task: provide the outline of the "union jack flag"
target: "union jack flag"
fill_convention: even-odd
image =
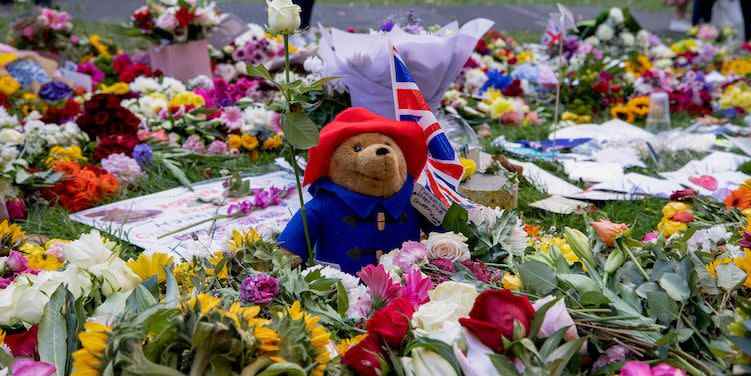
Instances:
[[[447,207],[454,203],[464,206],[471,206],[471,202],[457,192],[463,173],[464,169],[437,119],[395,47],[391,45],[391,75],[396,119],[403,121],[414,121],[420,125],[426,137],[428,152],[428,158],[424,171],[416,181],[423,185],[430,191]]]

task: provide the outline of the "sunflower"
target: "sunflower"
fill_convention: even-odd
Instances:
[[[635,120],[635,114],[631,111],[627,105],[621,104],[617,104],[612,107],[610,112],[612,118],[617,118],[625,121],[632,124]]]
[[[25,238],[25,234],[21,228],[21,227],[15,224],[10,224],[7,218],[0,223],[0,246],[4,249],[10,249],[17,248]]]
[[[277,332],[267,326],[271,321],[257,317],[260,312],[260,307],[256,306],[242,307],[238,301],[231,305],[229,309],[224,312],[225,317],[231,319],[238,330],[244,330],[246,327],[252,329],[253,335],[257,339],[259,346],[259,350],[266,355],[273,354],[279,350],[280,338]],[[276,360],[281,362],[281,359]]]
[[[236,229],[233,229],[231,237],[228,242],[227,247],[230,252],[236,253],[243,249],[249,248],[256,242],[261,240],[260,234],[254,229],[250,229],[244,232]]]
[[[344,339],[340,340],[336,345],[336,349],[339,356],[342,358],[347,351],[358,344],[364,339],[366,338],[367,334],[361,334],[352,338]]]
[[[323,376],[326,365],[330,362],[331,356],[328,350],[331,335],[324,327],[319,324],[320,317],[302,312],[300,301],[294,301],[288,312],[290,317],[294,320],[303,320],[307,331],[309,335],[309,341],[315,353],[315,359],[316,365],[313,369],[310,374],[314,376]]]
[[[101,374],[100,370],[103,364],[104,357],[111,330],[112,329],[108,326],[93,322],[85,322],[84,327],[85,331],[79,334],[79,338],[82,348],[72,354],[73,364],[72,376],[95,376]]]
[[[208,294],[202,293],[192,297],[190,299],[183,303],[183,310],[194,310],[198,307],[202,316],[207,314],[219,306],[221,302],[221,299],[217,297]]]
[[[627,105],[628,109],[637,116],[641,117],[646,116],[649,112],[649,98],[645,96],[640,96],[630,99]]]
[[[137,259],[128,261],[127,263],[131,270],[135,273],[144,281],[154,276],[156,276],[159,283],[166,281],[166,275],[165,268],[173,263],[172,257],[164,253],[157,252],[150,255],[141,254]]]

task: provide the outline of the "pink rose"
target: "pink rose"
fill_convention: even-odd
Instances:
[[[407,241],[402,244],[401,250],[397,252],[394,258],[394,264],[404,271],[411,269],[412,266],[418,263],[427,261],[427,249],[425,245],[419,242],[413,241]]]

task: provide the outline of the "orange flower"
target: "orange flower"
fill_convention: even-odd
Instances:
[[[614,223],[606,219],[604,220],[596,221],[591,223],[591,225],[595,231],[600,240],[609,247],[612,247],[617,239],[624,235],[629,229],[628,225],[618,223]]]
[[[742,186],[737,189],[732,191],[724,200],[725,206],[728,208],[737,208],[741,210],[751,208],[751,188]]]
[[[524,229],[527,234],[532,237],[536,237],[539,235],[540,231],[540,226],[529,224],[524,224]]]
[[[73,161],[57,161],[53,166],[53,170],[64,173],[67,176],[76,174],[81,170],[81,166],[77,162]]]

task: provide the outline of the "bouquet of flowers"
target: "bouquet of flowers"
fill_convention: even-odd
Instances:
[[[53,53],[59,53],[67,49],[71,46],[72,28],[73,30],[72,18],[69,13],[48,8],[41,8],[37,15],[17,21],[13,26],[12,32],[10,36],[9,44],[19,49],[24,50],[46,51]]]
[[[222,16],[218,11],[214,2],[208,2],[204,0],[191,1],[181,0],[177,1],[157,0],[147,0],[146,5],[135,10],[131,17],[132,25],[142,35],[159,44],[173,44],[204,39],[222,20]]]

